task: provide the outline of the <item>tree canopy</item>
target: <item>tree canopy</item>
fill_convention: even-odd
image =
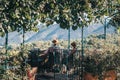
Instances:
[[[54,22],[56,22],[61,25],[59,26],[62,28],[67,29],[71,26],[73,30],[76,30],[78,27],[85,26],[89,25],[92,21],[96,22],[102,19],[104,15],[105,16],[110,16],[116,13],[119,13],[113,17],[112,21],[116,22],[118,25],[120,22],[119,23],[120,19],[119,17],[120,15],[120,1],[118,0],[33,0],[0,0],[0,23],[2,26],[0,30],[3,32],[4,32],[6,27],[8,31],[15,31],[15,30],[19,31],[22,29],[24,29],[24,31],[32,30],[36,31],[37,29],[35,26],[37,21],[35,20],[38,20],[42,22],[47,24],[47,26],[53,23]]]
[[[36,18],[37,20],[36,14],[37,16],[36,7],[35,5],[38,3],[38,0],[33,1],[31,0],[0,0],[0,22],[2,26],[0,30],[1,30],[1,32],[5,33],[5,29],[9,31],[16,31],[14,30],[21,31],[19,30],[24,29],[24,31],[32,30],[36,31],[37,29],[34,27],[35,23]]]
[[[89,23],[93,21],[96,22],[101,20],[105,17],[103,16],[110,16],[114,14],[119,13],[120,1],[118,0],[113,0],[115,1],[109,0],[46,0],[46,2],[45,0],[41,6],[40,4],[39,10],[40,16],[39,20],[43,22],[46,22],[48,25],[54,22],[55,21],[60,24],[60,27],[65,29],[66,28],[68,29],[71,25],[72,27],[72,29],[75,30],[79,27],[83,26],[84,24],[85,26],[89,25]],[[46,17],[49,18],[51,19],[46,19]],[[114,18],[116,19],[115,16]]]

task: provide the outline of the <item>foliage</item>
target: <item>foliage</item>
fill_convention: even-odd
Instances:
[[[117,14],[110,20],[109,24],[110,24],[114,26],[118,29],[120,28],[120,14]],[[119,12],[120,13],[120,9]]]
[[[74,31],[76,28],[77,30],[78,24],[79,26],[86,25],[87,20],[86,22],[85,18],[86,18],[90,19],[87,21],[91,21],[90,17],[91,19],[92,17],[92,10],[90,6],[89,8],[89,4],[87,0],[83,1],[84,0],[78,1],[80,0],[73,1],[75,0],[65,0],[67,1],[61,0],[63,1],[58,0],[54,0],[52,1],[48,1],[50,2],[46,1],[45,4],[46,5],[42,8],[45,9],[40,11],[40,12],[46,14],[48,19],[49,17],[51,21],[55,21],[60,24],[60,27],[65,29],[66,27],[67,29],[71,26],[74,26],[72,27]],[[45,20],[45,16],[40,16],[40,21],[47,22],[45,23],[49,24],[49,20]]]
[[[90,22],[94,21],[96,22],[103,19],[103,16],[108,16],[112,15],[116,12],[119,13],[117,8],[119,4],[118,0],[111,1],[111,0],[82,0],[65,0],[67,1],[61,0],[63,1],[57,0],[53,0],[49,1],[47,0],[44,2],[43,0],[43,4],[39,6],[39,12],[43,14],[40,14],[40,21],[45,22],[46,22],[47,25],[51,24],[55,21],[60,24],[60,27],[65,29],[66,28],[72,27],[73,30],[76,30],[77,28],[78,27],[85,26],[89,25]],[[48,19],[45,18],[47,17]]]
[[[25,32],[26,31],[31,30],[35,28],[34,26],[37,14],[36,11],[36,3],[39,1],[35,0],[36,1],[28,0],[0,0],[0,23],[3,29],[2,28],[2,32],[6,32],[4,31],[5,27],[8,31],[16,31],[14,30],[21,31],[23,28]]]
[[[99,54],[94,54],[85,58],[85,64],[84,62],[85,66],[84,64],[85,70],[86,71],[90,73],[96,74],[100,74],[104,71],[112,70],[116,70],[118,66],[119,67],[120,66],[120,64],[119,66],[120,61],[118,61],[120,57],[118,57],[120,54],[118,51],[114,51],[114,54],[113,54],[109,52],[104,53],[103,55]]]
[[[3,33],[5,28],[9,30],[10,31],[15,31],[13,30],[21,31],[22,27],[24,30],[25,31],[32,30],[36,30],[35,27],[36,29],[35,25],[38,23],[36,23],[36,19],[42,21],[40,22],[44,22],[48,25],[47,26],[53,23],[54,22],[56,22],[60,24],[60,27],[65,29],[66,28],[72,27],[73,30],[76,30],[77,28],[78,27],[85,26],[89,25],[90,22],[95,21],[95,22],[103,18],[104,15],[109,16],[115,13],[115,12],[119,12],[119,1],[117,0],[112,1],[108,0],[71,0],[50,0],[13,0],[1,0],[0,3],[0,24],[1,24],[3,29],[1,29]],[[114,17],[115,19],[117,18],[115,17]],[[3,35],[2,32],[1,35]],[[116,20],[115,21],[118,23]]]

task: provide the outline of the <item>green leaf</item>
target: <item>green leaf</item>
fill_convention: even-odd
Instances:
[[[75,30],[79,27],[76,26],[72,26],[72,29]]]

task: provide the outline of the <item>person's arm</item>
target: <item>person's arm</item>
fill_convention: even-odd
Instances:
[[[47,50],[43,51],[43,53],[39,56],[43,56],[43,57],[48,55],[50,53],[48,52],[53,52],[53,48],[51,47],[50,46]]]
[[[75,48],[73,48],[70,53],[70,55],[75,53],[77,49]]]
[[[43,57],[44,57],[48,55],[48,50],[45,50],[41,52],[40,56]]]

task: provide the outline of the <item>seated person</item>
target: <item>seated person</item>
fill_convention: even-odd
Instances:
[[[28,60],[29,60],[28,63],[29,65],[30,63],[31,69],[29,69],[28,68],[27,73],[29,80],[35,80],[35,76],[37,72],[38,68],[38,53],[41,51],[38,49],[34,49],[30,50],[30,52]]]

